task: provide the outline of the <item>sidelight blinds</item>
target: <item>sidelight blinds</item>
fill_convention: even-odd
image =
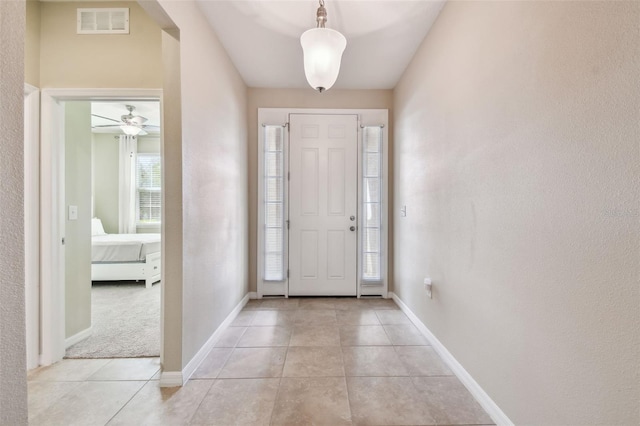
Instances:
[[[362,280],[367,281],[382,281],[381,217],[382,199],[382,128],[378,126],[364,126],[363,131],[363,168],[362,185],[363,191],[362,202],[363,219],[362,246]]]
[[[160,155],[154,154],[137,154],[137,174],[136,178],[137,186],[137,223],[142,224],[160,223],[161,219],[161,162]]]
[[[264,133],[264,209],[265,213],[264,230],[264,281],[280,281],[284,280],[284,200],[284,125],[265,125],[263,129]]]

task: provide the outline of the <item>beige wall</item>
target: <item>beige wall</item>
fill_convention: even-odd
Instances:
[[[214,33],[194,2],[160,1],[161,5],[180,29],[180,44],[182,128],[181,166],[182,174],[182,238],[183,249],[182,334],[182,368],[192,359],[248,291],[247,228],[247,122],[246,87]],[[169,157],[165,150],[165,171]],[[164,149],[173,141],[166,140]]]
[[[24,241],[24,175],[22,165],[24,161],[24,125],[23,108],[25,13],[25,1],[0,1],[0,77],[0,124],[0,205],[2,209],[0,216],[0,297],[0,425],[27,425],[27,407],[25,313],[25,284],[24,268],[25,264]]]
[[[27,15],[26,22],[25,45],[25,82],[36,87],[40,87],[40,28],[41,24],[40,11],[40,2],[37,0],[26,0],[26,11]]]
[[[65,112],[65,231],[65,334],[67,339],[91,327],[91,168],[91,107],[90,102],[73,101],[65,104]],[[67,208],[71,205],[77,206],[78,220],[69,220]]]
[[[639,424],[639,263],[639,132],[640,2],[448,2],[395,90],[395,206],[407,205],[407,217],[395,217],[395,292],[422,320],[515,424]],[[434,280],[434,299],[427,299],[421,283],[427,275]]]
[[[136,2],[41,2],[40,87],[45,88],[61,87],[70,88],[102,88],[106,87],[121,88],[158,88],[162,87],[161,31],[157,24],[146,14]],[[82,7],[128,7],[130,11],[130,35],[76,35],[76,9]]]
[[[249,218],[249,291],[257,291],[256,277],[257,265],[257,193],[258,179],[257,175],[258,167],[258,125],[257,118],[258,108],[315,108],[338,109],[389,109],[389,123],[393,122],[392,106],[393,102],[393,90],[331,90],[321,94],[310,89],[276,89],[250,88],[248,92],[248,126],[249,146],[248,155]],[[389,139],[390,154],[389,152],[390,174],[392,177],[393,146],[392,128],[390,124]],[[391,256],[389,268],[389,276],[392,277],[393,268]],[[389,223],[392,223],[392,211],[390,211]],[[393,201],[393,194],[390,198],[389,207]],[[389,182],[391,188],[392,182]]]
[[[92,164],[93,194],[94,211],[93,216],[101,219],[105,232],[117,234],[119,230],[119,143],[115,139],[113,134],[93,134],[92,153],[93,164]]]

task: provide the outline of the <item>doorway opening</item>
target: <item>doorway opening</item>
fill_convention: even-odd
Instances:
[[[110,240],[124,234],[148,238],[146,231],[155,231],[160,238],[160,183],[162,179],[160,122],[161,90],[95,90],[51,89],[42,91],[41,187],[42,273],[41,309],[42,365],[49,365],[65,357],[100,358],[162,356],[160,300],[162,289],[159,239],[150,245],[131,238],[118,248],[99,241],[103,257],[96,262],[92,256],[96,246],[94,239]],[[130,114],[125,105],[136,105],[141,129],[135,138],[124,135],[122,121]],[[152,331],[145,332],[146,338],[141,338],[139,332],[145,328]],[[145,345],[147,340],[153,340],[151,352]],[[131,152],[131,147],[140,145],[140,151]],[[123,258],[132,255],[137,258]]]

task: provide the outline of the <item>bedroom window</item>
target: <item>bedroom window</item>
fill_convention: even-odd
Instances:
[[[363,167],[362,186],[363,190],[362,203],[363,218],[362,246],[362,280],[370,282],[382,282],[382,241],[381,218],[382,196],[382,128],[378,126],[364,126],[363,131]]]
[[[281,281],[285,280],[284,265],[284,171],[284,132],[285,128],[281,125],[264,125],[264,135],[264,210],[265,214],[264,229],[264,281]]]
[[[137,225],[158,225],[161,221],[161,159],[159,154],[138,154],[136,162],[136,177],[137,195],[136,203]]]

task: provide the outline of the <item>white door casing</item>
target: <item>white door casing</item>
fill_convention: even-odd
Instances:
[[[355,296],[357,292],[357,278],[358,134],[358,115],[328,115],[290,114],[289,195],[289,295]]]

